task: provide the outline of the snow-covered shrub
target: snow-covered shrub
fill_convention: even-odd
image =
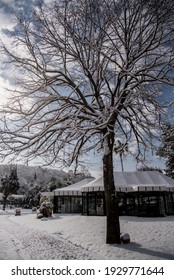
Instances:
[[[45,196],[41,196],[40,198],[39,205],[42,205],[43,202],[48,201],[47,197]]]
[[[42,219],[43,218],[43,214],[42,213],[38,213],[37,216],[38,219]]]
[[[53,204],[49,201],[46,201],[42,202],[42,203],[40,207],[40,213],[45,217],[51,217],[52,215],[53,208]]]

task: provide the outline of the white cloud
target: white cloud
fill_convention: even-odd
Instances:
[[[11,17],[8,16],[1,11],[0,12],[0,28],[2,31],[2,28],[10,28],[10,29],[14,26],[11,21]]]
[[[6,89],[10,87],[9,81],[4,79],[1,75],[0,77],[0,104],[2,105],[6,103],[8,98],[10,97],[10,94]]]

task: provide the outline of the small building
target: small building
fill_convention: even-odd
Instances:
[[[9,195],[7,199],[8,204],[12,206],[12,205],[16,205],[21,206],[24,204],[25,199],[25,195],[13,194],[11,195]]]
[[[56,189],[53,191],[54,195],[54,213],[82,213],[82,195],[81,188],[90,182],[94,180],[94,177],[89,177],[79,182],[73,184],[66,187]]]
[[[114,172],[114,178],[116,191],[119,199],[119,214],[122,215],[145,216],[161,216],[174,214],[174,180],[159,172],[153,171],[139,171],[137,172]],[[105,196],[103,182],[103,177],[102,175],[99,179],[89,178],[64,188],[54,190],[54,211],[60,213],[81,213],[84,215],[106,215]]]
[[[25,198],[25,195],[13,194],[12,194],[8,196],[7,201],[10,205],[21,204],[22,204]],[[0,193],[0,203],[3,203],[3,193]]]

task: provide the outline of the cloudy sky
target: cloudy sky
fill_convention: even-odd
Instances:
[[[23,9],[25,13],[28,13],[33,9],[31,8],[39,2],[38,0],[29,0],[31,1],[23,0],[0,0],[0,38],[4,41],[8,40],[7,39],[5,35],[6,28],[12,30],[14,25],[13,20],[12,11],[16,9]],[[5,73],[2,63],[2,58],[0,58],[0,103],[3,103],[7,94],[4,90],[4,88],[8,88],[9,87],[11,83],[8,79],[8,73]]]
[[[31,1],[25,0],[0,0],[0,37],[3,41],[7,40],[4,34],[6,30],[7,29],[8,29],[12,30],[14,25],[13,24],[13,18],[11,13],[13,9],[23,9],[25,13],[30,13],[30,12],[34,6],[43,1],[44,0],[29,0]],[[1,105],[6,100],[5,97],[7,96],[7,92],[5,92],[4,88],[7,88],[12,86],[12,82],[8,79],[8,75],[9,74],[4,71],[2,62],[2,58],[0,58],[0,101]],[[133,158],[128,156],[124,162],[124,166],[126,171],[131,171],[136,169],[136,162]],[[164,166],[163,161],[159,160],[153,156],[149,155],[149,159],[147,162],[148,166],[162,167]],[[101,169],[101,164],[100,166],[101,159],[98,160],[98,156],[94,154],[92,156],[91,154],[93,164],[92,169],[102,170]],[[116,168],[115,169],[119,171],[121,169],[120,162],[118,157],[116,157],[115,160],[115,164]],[[86,160],[84,156],[84,161]],[[48,1],[50,0],[45,0]]]

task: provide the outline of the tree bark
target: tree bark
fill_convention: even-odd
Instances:
[[[3,200],[3,211],[5,211],[7,199],[4,195]]]
[[[103,172],[105,196],[106,203],[107,223],[106,243],[110,244],[114,244],[115,243],[119,244],[121,243],[120,236],[120,226],[119,219],[118,198],[116,194],[114,179],[113,166],[113,155],[112,146],[110,146],[110,141],[109,137],[107,139],[109,148],[107,153],[104,154],[103,159]]]
[[[123,155],[121,153],[120,156],[121,168],[122,172],[124,172],[123,159]]]

